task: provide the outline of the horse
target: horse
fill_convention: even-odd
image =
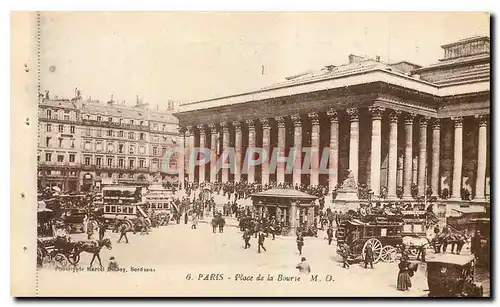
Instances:
[[[99,262],[100,267],[103,267],[100,256],[100,252],[103,247],[105,247],[110,250],[112,249],[111,242],[112,241],[108,238],[105,239],[92,241],[79,241],[76,245],[75,250],[76,248],[75,254],[80,254],[81,252],[85,252],[93,254],[93,255],[92,259],[90,263],[91,268],[96,257]]]

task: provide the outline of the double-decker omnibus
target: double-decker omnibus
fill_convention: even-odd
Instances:
[[[102,211],[102,215],[107,224],[114,223],[116,219],[125,220],[126,216],[126,221],[131,228],[135,219],[140,216],[147,218],[147,216],[141,206],[144,205],[143,201],[142,187],[128,186],[108,186],[102,188],[102,199],[100,204],[98,204]]]

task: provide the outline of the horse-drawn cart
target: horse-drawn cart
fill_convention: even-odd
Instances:
[[[362,219],[364,220],[352,218],[341,220],[337,232],[337,245],[339,248],[336,253],[340,253],[340,248],[345,242],[351,247],[351,255],[358,259],[363,258],[366,248],[370,244],[373,251],[374,264],[381,260],[385,262],[392,262],[396,260],[398,251],[397,246],[402,244],[402,237],[403,221],[396,217],[374,216],[367,216]]]
[[[40,239],[37,240],[37,264],[40,268],[48,264],[56,267],[63,268],[67,266],[68,264],[75,265],[79,262],[80,258],[80,254],[77,247],[75,243],[63,237],[58,238]]]

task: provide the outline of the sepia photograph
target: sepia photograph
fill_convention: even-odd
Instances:
[[[11,17],[12,44],[23,50],[11,55],[13,91],[11,119],[19,119],[22,127],[12,128],[11,171],[11,296],[266,297],[367,297],[430,298],[439,297],[490,298],[491,271],[490,212],[491,147],[490,92],[490,13],[474,12],[40,12],[12,12]]]

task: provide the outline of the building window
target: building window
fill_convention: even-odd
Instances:
[[[75,148],[75,142],[73,138],[71,141],[71,148]]]
[[[162,129],[162,131],[166,131],[166,124],[163,124]]]
[[[157,153],[157,147],[153,147],[153,155],[155,155],[156,157]]]
[[[85,135],[89,137],[91,136],[91,132],[90,128],[86,128]]]
[[[140,140],[144,140],[144,133],[140,133]]]
[[[113,158],[108,158],[107,160],[107,164],[110,168],[112,166],[113,162]]]
[[[75,162],[75,154],[70,154],[69,157],[69,162]]]
[[[108,122],[112,122],[112,117],[108,117]]]
[[[140,126],[143,126],[144,122],[145,121],[140,121]]]
[[[89,157],[85,157],[84,161],[85,165],[90,165],[91,161],[91,158]]]
[[[70,120],[70,116],[68,115],[64,115],[64,119],[65,121],[69,121]]]
[[[129,132],[128,138],[132,140],[134,139],[134,132]]]
[[[64,155],[58,155],[57,158],[57,162],[64,162]]]
[[[167,148],[163,147],[162,150],[162,154],[164,157],[167,151]]]
[[[97,137],[102,137],[102,133],[101,129],[97,129],[96,131]]]
[[[85,150],[90,151],[91,149],[91,143],[92,142],[89,141],[85,142],[85,148],[84,146]]]
[[[153,169],[157,169],[158,167],[158,162],[155,158],[152,162],[152,165]]]
[[[63,148],[63,138],[59,138],[58,141],[59,139],[59,148]]]
[[[47,124],[46,126],[46,130],[47,132],[51,132],[52,131],[51,127],[52,129],[51,124]]]
[[[135,146],[131,145],[129,147],[129,152],[130,154],[134,154],[135,152]]]
[[[57,120],[58,118],[58,112],[56,111],[53,118]]]
[[[70,126],[70,132],[71,134],[75,134],[75,126]]]
[[[124,151],[124,145],[123,144],[119,144],[119,153],[123,153]]]
[[[134,120],[130,120],[130,125],[134,125]]]
[[[45,158],[46,161],[49,162],[51,161],[51,153],[46,153]]]
[[[107,132],[107,136],[112,137],[113,135],[113,131],[112,130],[108,130]]]
[[[145,152],[145,146],[140,146],[139,148],[139,152],[140,154],[144,154]]]
[[[50,147],[50,141],[51,137],[46,137],[46,147]]]
[[[96,151],[100,151],[98,152],[102,151],[102,143],[101,142],[97,142],[96,145]]]
[[[140,161],[139,159],[139,166],[140,168],[144,168],[145,166],[145,161],[141,159]]]
[[[40,155],[37,155],[37,162],[41,161],[40,160]]]
[[[123,167],[124,165],[124,159],[119,159],[118,163],[119,167]]]
[[[108,177],[111,178],[112,178],[112,174],[114,174],[112,172],[108,172]]]
[[[59,133],[63,133],[64,131],[64,126],[62,125],[58,125],[58,131]]]
[[[131,159],[129,161],[129,167],[132,168],[134,167],[134,161],[135,160]]]
[[[46,115],[48,119],[49,117],[49,120],[52,116],[51,110],[46,110]]]
[[[124,131],[119,131],[118,136],[121,138],[125,137],[124,136]]]
[[[107,146],[107,151],[109,152],[113,152],[114,148],[112,143],[108,143]]]
[[[96,164],[97,166],[101,166],[102,157],[101,159],[101,157],[97,157],[96,160]]]
[[[97,121],[101,121],[101,116],[97,116]]]

